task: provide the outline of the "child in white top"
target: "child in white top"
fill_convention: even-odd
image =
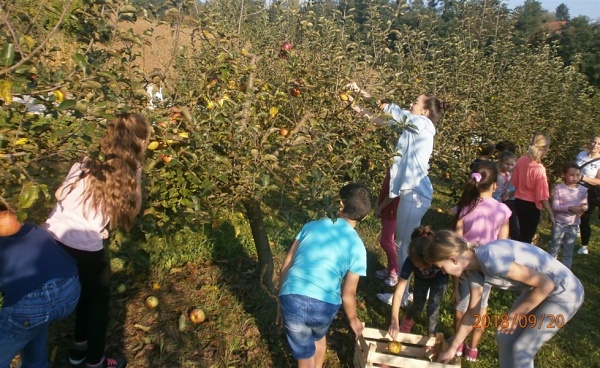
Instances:
[[[581,177],[581,171],[579,167],[575,162],[571,162],[563,167],[563,183],[558,184],[554,189],[552,201],[552,209],[554,213],[555,223],[552,230],[552,244],[549,253],[556,258],[562,246],[562,263],[571,269],[574,246],[578,234],[581,217],[587,209],[587,188],[578,184]]]

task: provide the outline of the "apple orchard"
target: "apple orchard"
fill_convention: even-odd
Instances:
[[[550,46],[522,47],[511,42],[511,24],[507,13],[496,5],[475,1],[458,4],[456,22],[445,34],[438,32],[429,13],[413,14],[409,23],[404,2],[356,7],[352,3],[322,4],[263,3],[222,0],[199,3],[189,0],[166,3],[156,8],[142,8],[118,0],[72,1],[49,1],[43,8],[26,1],[18,1],[5,13],[3,40],[0,73],[0,158],[3,199],[15,204],[20,217],[41,221],[54,201],[52,194],[72,161],[94,148],[105,121],[121,110],[143,111],[153,123],[153,135],[144,169],[145,207],[137,228],[144,234],[170,233],[207,224],[216,229],[230,219],[249,222],[259,264],[262,283],[272,290],[274,275],[273,255],[264,221],[274,215],[301,221],[335,211],[337,189],[345,181],[361,181],[376,191],[388,165],[397,133],[389,129],[374,129],[354,114],[344,86],[353,80],[376,97],[405,106],[422,92],[431,91],[450,106],[438,126],[431,175],[456,188],[461,184],[465,166],[476,154],[475,137],[514,141],[522,151],[534,131],[544,130],[561,142],[552,147],[550,168],[553,172],[586,141],[597,123],[599,105],[583,75],[559,61]],[[173,41],[163,68],[155,71],[144,70],[147,46],[159,41],[151,32],[168,23]],[[164,101],[150,109],[146,88],[150,82],[161,85]],[[32,114],[28,105],[17,100],[33,98],[45,108],[42,114]],[[565,124],[576,120],[578,128],[565,135]],[[121,243],[125,235],[118,233],[112,239]],[[145,28],[135,27],[142,18],[147,20]]]

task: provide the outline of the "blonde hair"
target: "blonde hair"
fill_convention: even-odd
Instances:
[[[130,228],[134,218],[137,214],[139,206],[137,171],[143,163],[146,145],[151,129],[145,117],[135,113],[123,113],[107,124],[106,133],[100,144],[100,152],[103,158],[89,160],[82,174],[87,180],[84,201],[88,203],[91,208],[100,213],[109,220],[111,229],[120,226],[126,229]]]
[[[548,134],[542,132],[538,132],[533,135],[527,154],[530,158],[537,162],[540,162],[542,158],[547,151],[547,148],[550,146],[551,140]]]
[[[427,263],[433,264],[432,263],[446,260],[452,257],[457,257],[470,248],[468,243],[460,236],[454,232],[449,230],[441,230],[434,233],[430,238],[426,251],[425,256]]]

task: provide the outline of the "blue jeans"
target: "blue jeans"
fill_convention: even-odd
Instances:
[[[339,309],[340,305],[333,304],[322,301],[306,296],[294,294],[288,294],[279,296],[280,308],[284,323],[288,342],[292,351],[292,356],[297,360],[311,358],[316,352],[315,342],[321,340],[327,333],[328,329]]]
[[[549,254],[556,258],[561,250],[562,248],[562,255],[561,262],[570,269],[572,266],[573,252],[579,229],[579,225],[566,224],[557,222],[553,227],[551,235],[552,239],[552,243]]]
[[[21,299],[16,304],[0,309],[0,367],[4,368],[9,367],[12,359],[20,352],[22,361],[22,368],[45,368],[49,366],[47,348],[48,327],[50,322],[66,318],[75,310],[80,294],[80,287],[77,276],[68,278],[51,280],[38,289],[28,294]]]

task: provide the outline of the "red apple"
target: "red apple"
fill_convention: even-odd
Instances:
[[[281,46],[281,49],[286,51],[290,51],[293,47],[291,43],[289,41],[285,41]]]
[[[0,214],[0,236],[10,236],[15,234],[21,229],[21,224],[18,220],[15,214],[9,211],[2,211]]]

